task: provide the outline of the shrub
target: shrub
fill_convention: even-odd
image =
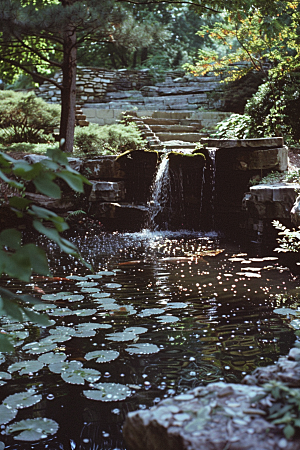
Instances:
[[[121,124],[117,124],[100,126],[96,124],[91,124],[87,127],[76,127],[75,130],[74,140],[75,152],[89,155],[94,154],[98,155],[103,154],[112,154],[121,153],[127,150],[135,150],[143,147],[145,141],[143,140],[139,131],[135,124],[131,123],[127,125]]]
[[[252,121],[249,115],[232,114],[232,115],[218,124],[216,128],[216,132],[214,133],[214,137],[231,139],[233,138],[240,139],[244,139],[254,137],[252,127]]]
[[[47,103],[41,99],[36,97],[34,93],[23,94],[12,91],[0,91],[0,124],[1,132],[0,136],[1,142],[7,144],[19,142],[28,142],[32,143],[53,141],[52,133],[54,128],[59,125],[60,107],[57,105],[52,105]]]

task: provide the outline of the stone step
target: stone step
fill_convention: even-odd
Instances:
[[[160,110],[162,111],[154,111],[152,117],[152,118],[169,119],[180,119],[180,120],[184,119],[188,119],[191,117],[192,113],[193,112],[186,110],[168,111],[164,111]]]
[[[77,121],[76,119],[76,121],[78,125],[78,126],[82,126],[82,127],[90,125],[88,124],[90,123],[86,120],[79,120]]]
[[[174,149],[179,150],[177,151],[191,149],[194,150],[197,144],[198,143],[189,142],[185,142],[176,140],[168,141],[163,142],[163,147],[170,151],[175,151]]]
[[[158,132],[160,133],[156,133],[156,135],[162,143],[163,142],[173,140],[179,141],[190,142],[200,142],[200,139],[205,136],[204,135],[199,133],[162,133]]]
[[[190,133],[197,132],[200,127],[200,124],[198,127],[187,125],[176,124],[168,125],[162,125],[158,124],[160,125],[151,125],[151,129],[156,133],[160,133],[158,132],[165,133]]]

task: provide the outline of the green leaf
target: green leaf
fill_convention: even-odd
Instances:
[[[12,277],[18,278],[19,280],[26,281],[30,281],[30,277],[32,272],[30,260],[26,252],[23,251],[23,248],[21,248],[14,253],[7,256],[5,263],[4,270],[6,274]]]
[[[37,190],[41,193],[51,198],[60,199],[61,197],[61,191],[58,185],[52,181],[55,177],[55,175],[51,173],[47,172],[44,172],[41,174],[33,180],[33,182]]]
[[[57,176],[63,179],[74,191],[82,193],[84,192],[83,183],[83,182],[80,175],[74,174],[66,170],[60,172],[59,173],[58,171]]]
[[[45,418],[36,418],[32,419],[25,419],[8,426],[6,430],[8,434],[14,434],[14,439],[17,440],[33,442],[34,441],[38,441],[46,438],[50,435],[54,435],[58,430],[59,426],[54,420]]]
[[[48,261],[45,252],[34,244],[27,244],[23,247],[22,251],[28,258],[30,260],[31,268],[33,271],[39,274],[47,276],[50,275],[50,271],[48,265]]]
[[[10,353],[14,351],[14,347],[11,342],[8,335],[5,335],[1,333],[0,336],[0,352],[6,353],[4,352]]]
[[[35,323],[42,326],[47,326],[51,325],[51,323],[47,315],[45,314],[41,314],[31,310],[24,308],[23,311],[24,313],[32,323]]]
[[[283,430],[284,434],[287,439],[289,439],[293,437],[295,433],[295,430],[293,426],[289,424],[285,426]]]
[[[22,235],[19,231],[13,228],[12,228],[4,230],[0,234],[0,245],[9,247],[11,249],[15,250],[19,248],[21,244]]]
[[[31,203],[31,201],[25,198],[21,197],[11,197],[9,200],[9,204],[11,208],[15,208],[19,210],[25,210]]]

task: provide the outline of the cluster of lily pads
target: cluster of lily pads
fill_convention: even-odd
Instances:
[[[0,372],[0,385],[4,385],[15,376],[23,376],[34,375],[43,370],[47,370],[54,374],[58,374],[65,383],[84,386],[88,385],[89,389],[84,389],[82,393],[88,399],[105,402],[121,401],[132,395],[132,389],[125,384],[117,383],[100,382],[101,372],[93,368],[86,367],[89,361],[98,364],[107,363],[117,359],[120,355],[119,351],[106,347],[87,352],[84,356],[85,362],[74,360],[68,360],[68,356],[62,350],[64,343],[72,339],[94,337],[101,329],[105,334],[105,340],[110,346],[115,342],[124,342],[125,350],[129,355],[147,355],[156,353],[160,351],[160,347],[151,342],[138,342],[141,335],[147,333],[148,327],[138,326],[125,327],[121,330],[114,330],[112,324],[107,322],[115,323],[109,316],[115,312],[125,315],[130,315],[134,314],[141,319],[155,316],[160,324],[175,323],[180,319],[167,311],[187,307],[187,303],[177,302],[170,302],[159,308],[144,308],[138,311],[132,304],[121,304],[111,297],[111,293],[122,288],[121,284],[113,282],[105,282],[110,277],[114,277],[117,272],[103,271],[97,273],[85,276],[75,275],[68,277],[68,283],[75,283],[74,292],[60,291],[42,295],[41,302],[33,307],[36,311],[47,313],[50,318],[50,323],[49,327],[43,327],[40,339],[33,340],[26,325],[12,321],[7,318],[3,319],[2,328],[4,332],[9,332],[14,340],[14,346],[18,348],[18,360],[7,366],[7,371]],[[10,423],[15,420],[20,409],[30,407],[40,402],[43,396],[32,388],[22,392],[18,392],[5,398],[0,406],[0,425],[6,426],[5,433],[20,441],[38,441],[55,434],[59,428],[58,423],[51,419],[38,417]],[[62,320],[67,316],[73,316],[76,323],[67,325]],[[2,355],[0,363],[4,363],[6,358]],[[0,441],[0,450],[4,447]]]

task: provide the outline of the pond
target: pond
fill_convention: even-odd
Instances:
[[[40,311],[46,311],[52,320],[49,327],[30,326],[2,319],[2,330],[13,331],[15,342],[15,354],[1,356],[0,376],[1,385],[0,425],[5,449],[93,450],[127,448],[122,439],[122,425],[128,411],[147,408],[163,399],[202,384],[218,381],[238,382],[258,366],[271,364],[292,347],[296,337],[286,317],[278,313],[277,308],[287,307],[297,310],[299,303],[298,279],[271,253],[244,252],[235,245],[226,243],[215,233],[168,232],[104,233],[97,235],[92,232],[75,236],[71,240],[77,243],[85,259],[94,265],[95,272],[91,273],[77,261],[60,254],[53,244],[45,244],[52,269],[53,278],[33,277],[30,283],[15,283],[10,280],[2,280],[2,285],[16,292],[30,292],[41,298],[41,304],[34,307]]]

